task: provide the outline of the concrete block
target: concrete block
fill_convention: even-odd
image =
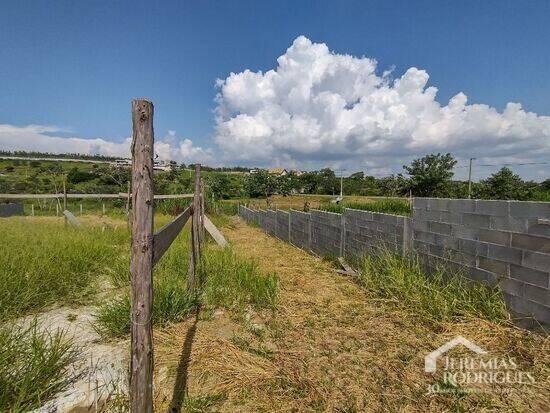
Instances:
[[[469,199],[451,199],[448,204],[448,208],[450,212],[460,214],[466,212],[470,213],[475,212],[475,205],[476,201]]]
[[[471,255],[480,255],[486,257],[488,256],[488,245],[487,243],[474,240],[466,239],[458,239],[458,250]]]
[[[550,202],[530,202],[514,201],[510,203],[510,215],[513,217],[542,218],[550,218]]]
[[[495,259],[478,256],[477,259],[477,267],[491,272],[497,275],[507,277],[509,274],[509,263],[503,262]]]
[[[550,225],[544,224],[540,224],[537,219],[530,219],[528,220],[527,221],[527,232],[530,234],[536,235],[538,236],[550,238]]]
[[[465,213],[463,216],[462,224],[468,227],[479,228],[489,228],[490,220],[490,215],[484,215],[473,213]]]
[[[450,199],[440,198],[432,198],[428,199],[428,205],[427,209],[433,211],[449,211]]]
[[[454,250],[458,250],[458,241],[459,241],[456,237],[444,235],[442,234],[435,234],[436,244],[441,245],[446,248]]]
[[[499,277],[493,273],[489,271],[478,268],[472,267],[467,267],[467,277],[473,280],[484,283],[490,286],[494,286],[497,284]]]
[[[510,263],[520,265],[522,262],[522,250],[514,248],[499,245],[495,244],[488,244],[488,257],[491,258]]]
[[[522,266],[541,271],[546,272],[550,272],[550,254],[547,254],[529,251],[524,251],[523,253]]]
[[[451,224],[431,221],[428,224],[428,230],[431,232],[447,235],[451,235],[451,228],[452,230]]]
[[[524,297],[530,300],[546,306],[550,307],[550,291],[549,289],[536,286],[528,284],[524,284]]]
[[[429,232],[418,231],[414,230],[413,233],[413,238],[414,240],[418,240],[422,242],[432,244],[436,244],[437,240],[436,234]]]
[[[481,241],[504,246],[510,246],[511,233],[507,232],[485,229],[479,229],[477,239]]]
[[[524,232],[527,230],[527,226],[528,222],[526,218],[503,217],[497,216],[490,216],[490,224],[489,228],[496,230],[516,232]]]
[[[510,277],[524,282],[530,284],[535,285],[546,288],[550,288],[550,272],[545,272],[532,269],[512,264],[510,267]]]
[[[458,213],[443,211],[441,211],[440,214],[439,220],[442,222],[453,224],[462,224],[463,220],[463,213]]]
[[[499,284],[501,290],[508,294],[515,296],[520,296],[520,297],[524,296],[524,292],[525,284],[520,281],[513,279],[504,277],[500,279]]]
[[[524,297],[513,296],[505,293],[504,292],[503,297],[508,307],[512,312],[527,316],[530,316],[534,318],[539,322],[545,324],[550,324],[550,307],[544,305],[530,300]]]
[[[514,233],[512,236],[511,245],[516,248],[520,248],[528,250],[540,252],[545,253],[550,253],[550,238],[542,237],[526,234],[518,234]]]
[[[508,216],[510,209],[510,202],[505,200],[476,200],[475,205],[475,212],[481,214],[493,216]]]
[[[452,235],[457,238],[462,239],[477,240],[478,235],[478,231],[479,232],[477,228],[473,228],[465,227],[461,225],[453,225],[452,228]]]
[[[426,210],[428,206],[429,198],[415,198],[417,197],[413,198],[413,209],[422,209]]]

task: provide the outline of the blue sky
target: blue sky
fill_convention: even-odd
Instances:
[[[550,1],[349,1],[335,2],[321,1],[263,2],[253,1],[201,2],[41,1],[4,1],[0,15],[0,124],[22,127],[30,125],[56,125],[52,130],[40,129],[37,133],[61,137],[102,138],[108,141],[121,142],[130,135],[130,98],[144,95],[155,102],[155,133],[161,138],[174,131],[166,141],[191,140],[193,145],[213,149],[211,155],[228,163],[266,163],[263,159],[220,156],[219,128],[244,109],[234,107],[217,124],[213,111],[220,104],[213,101],[220,89],[215,87],[216,78],[226,79],[231,72],[240,73],[245,70],[266,72],[277,67],[277,60],[301,34],[314,43],[325,43],[332,52],[377,60],[376,75],[394,67],[391,77],[398,78],[412,67],[425,70],[430,75],[426,86],[437,85],[436,101],[444,105],[459,92],[466,93],[468,104],[484,103],[502,112],[508,102],[520,102],[524,110],[541,115],[550,115],[550,25]],[[318,150],[304,155],[302,148],[269,156],[278,162],[314,167],[325,159]],[[499,155],[503,162],[541,159],[530,156],[514,156],[509,151]],[[326,158],[328,163],[346,162],[345,153],[338,159]],[[415,155],[415,150],[398,155],[404,159]],[[539,129],[544,131],[547,125],[545,117]],[[420,145],[418,155],[429,147]],[[256,116],[256,109],[251,109],[250,117]],[[353,160],[361,168],[363,161]],[[483,153],[491,161],[491,153]],[[270,139],[280,139],[275,133]]]

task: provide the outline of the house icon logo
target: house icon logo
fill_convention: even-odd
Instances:
[[[473,352],[479,354],[486,354],[487,352],[478,346],[462,336],[458,336],[447,342],[432,352],[425,356],[425,372],[430,373],[435,373],[437,368],[437,359],[451,349],[460,344],[464,346]]]

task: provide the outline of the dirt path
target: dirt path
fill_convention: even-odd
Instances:
[[[428,396],[425,391],[434,378],[423,372],[424,355],[459,333],[476,337],[476,331],[492,327],[481,320],[470,320],[450,326],[443,325],[436,328],[418,323],[413,313],[400,311],[390,302],[369,298],[362,289],[348,278],[337,275],[329,264],[234,218],[222,230],[239,255],[257,260],[263,272],[275,271],[281,280],[277,310],[272,314],[253,314],[246,320],[233,320],[221,312],[206,320],[190,321],[157,335],[157,362],[161,369],[159,389],[172,389],[170,383],[176,382],[176,388],[188,387],[188,402],[176,404],[191,411],[254,412],[319,412],[456,411],[513,411],[538,410],[546,400],[527,395],[497,396],[480,394],[468,397],[468,402],[451,395]],[[514,345],[519,333],[513,329],[497,329],[481,343],[505,353]],[[168,392],[158,391],[157,402],[164,409],[171,400]],[[183,354],[185,360],[175,373],[173,367]],[[198,406],[204,410],[190,410]]]

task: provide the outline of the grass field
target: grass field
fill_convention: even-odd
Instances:
[[[288,196],[272,195],[270,205],[272,209],[290,209],[303,210],[307,202],[308,208],[313,209],[331,210],[333,212],[339,212],[343,206],[346,207],[360,209],[368,208],[370,204],[378,204],[379,212],[384,212],[393,213],[391,208],[395,205],[401,205],[400,211],[407,211],[402,206],[408,203],[407,199],[382,198],[363,196],[344,196],[343,204],[337,205],[330,202],[336,199],[336,196],[326,195],[292,195]],[[253,208],[266,209],[268,206],[266,199],[256,198],[242,198],[240,199],[226,200],[225,203],[234,203],[246,205]],[[388,211],[384,208],[387,205]],[[383,203],[388,201],[388,204]]]
[[[200,287],[192,297],[186,289],[189,229],[184,229],[154,269],[155,404],[157,411],[222,412],[283,411],[373,412],[378,411],[428,412],[509,411],[543,411],[548,404],[550,366],[548,337],[513,327],[497,291],[442,271],[428,278],[418,262],[386,253],[377,257],[366,256],[355,263],[359,274],[353,279],[337,275],[332,264],[275,239],[235,217],[211,217],[232,245],[224,250],[207,242],[199,269]],[[128,271],[129,255],[129,236],[125,221],[114,217],[82,216],[83,227],[79,230],[64,225],[62,217],[16,217],[1,220],[0,245],[6,253],[0,256],[0,411],[25,412],[37,407],[67,386],[66,373],[79,355],[78,343],[60,331],[45,331],[32,321],[22,326],[20,316],[37,314],[60,305],[76,307],[85,304],[97,310],[93,324],[107,343],[128,337],[130,328]],[[435,379],[422,371],[423,355],[456,335],[466,336],[498,356],[513,356],[522,369],[529,369],[537,379],[536,387],[514,387],[506,394],[495,392],[468,394],[458,390],[451,394],[426,395],[426,387]],[[111,411],[127,411],[127,396],[122,394],[112,398]],[[156,229],[172,219],[168,214],[155,215]],[[376,200],[362,203],[373,208],[382,201]]]

